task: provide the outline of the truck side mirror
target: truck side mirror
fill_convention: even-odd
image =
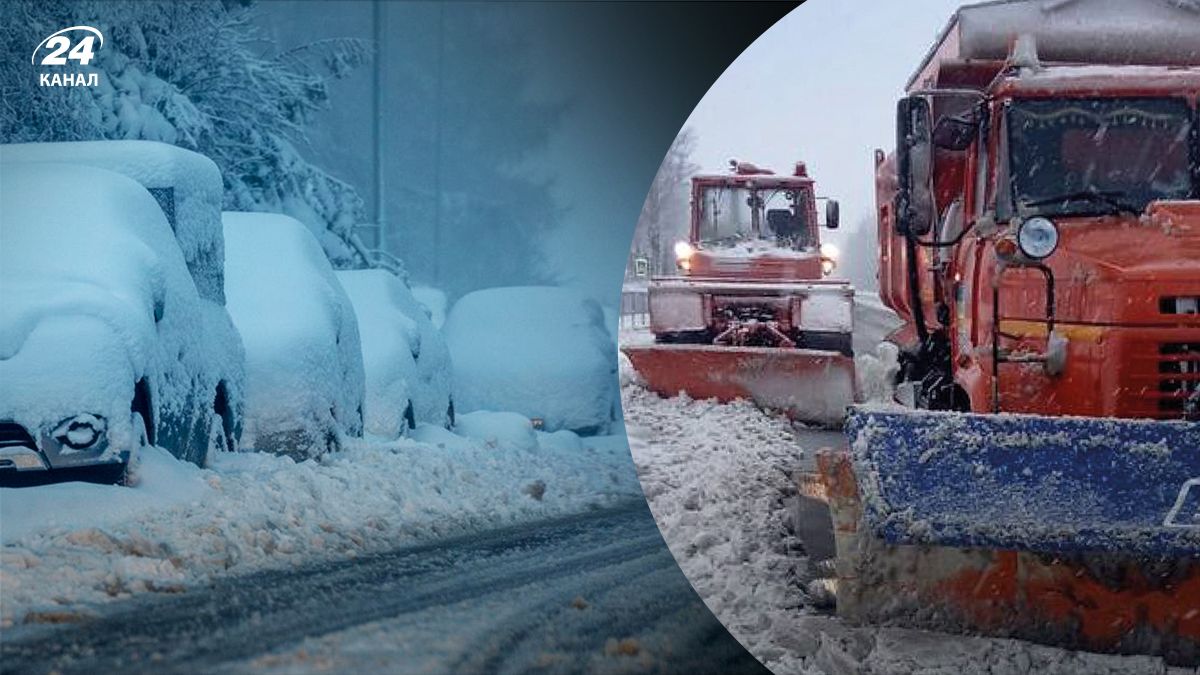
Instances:
[[[840,220],[840,206],[838,200],[830,199],[826,201],[825,218],[825,226],[829,229],[838,229]]]
[[[908,97],[899,101],[897,112],[897,178],[898,184],[895,207],[895,218],[898,231],[904,234],[923,235],[932,230],[935,213],[932,174],[934,147],[931,124],[931,108],[927,99],[920,97]]]

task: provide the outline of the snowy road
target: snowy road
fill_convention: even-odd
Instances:
[[[753,672],[760,667],[722,631],[681,575],[643,503],[629,505],[425,546],[404,548],[351,561],[216,580],[210,587],[175,596],[154,596],[111,605],[101,616],[77,626],[18,626],[6,631],[0,651],[3,672],[273,672],[521,672],[536,669],[558,672],[704,671]]]

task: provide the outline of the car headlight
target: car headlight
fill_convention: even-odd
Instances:
[[[840,259],[840,250],[836,245],[829,243],[821,243],[819,250],[821,257],[829,260],[836,261]]]
[[[51,434],[59,443],[76,450],[83,450],[94,446],[103,436],[107,429],[105,418],[84,413],[63,421]]]
[[[1057,248],[1059,241],[1059,232],[1052,221],[1043,217],[1033,217],[1023,222],[1018,229],[1017,236],[1017,243],[1023,255],[1034,260],[1041,260],[1051,255]]]

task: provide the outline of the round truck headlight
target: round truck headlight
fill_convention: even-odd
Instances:
[[[682,261],[690,258],[695,254],[695,249],[689,242],[683,241],[678,241],[674,246],[674,251],[677,261]]]
[[[1057,248],[1059,241],[1059,232],[1053,222],[1043,217],[1033,217],[1023,222],[1018,229],[1017,242],[1022,254],[1033,260],[1041,260],[1051,255]]]
[[[89,448],[96,444],[108,428],[103,417],[85,413],[65,420],[52,432],[52,436],[63,445],[76,450],[81,450]]]
[[[829,243],[822,243],[819,248],[819,250],[821,257],[834,261],[840,260],[840,250],[836,245]]]

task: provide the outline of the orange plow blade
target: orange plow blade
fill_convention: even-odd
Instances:
[[[700,345],[645,345],[623,347],[623,351],[651,390],[663,396],[671,397],[685,393],[693,399],[714,399],[725,402],[741,399],[749,400],[764,408],[782,411],[794,419],[831,426],[841,426],[848,407],[855,402],[856,390],[853,358],[834,352],[794,349]]]

